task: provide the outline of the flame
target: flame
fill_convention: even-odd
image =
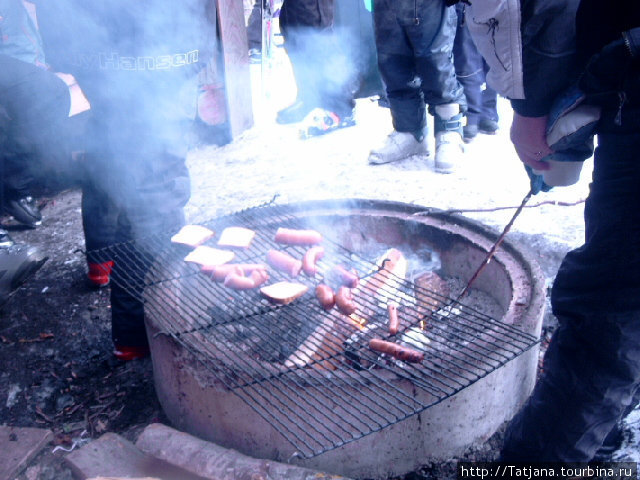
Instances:
[[[425,329],[426,331],[426,322],[425,320],[421,320],[420,323],[420,329],[424,331]]]
[[[347,316],[347,317],[353,325],[363,330],[366,324],[367,323],[365,318],[361,317],[354,313]]]

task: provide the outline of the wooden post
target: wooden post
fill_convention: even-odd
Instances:
[[[234,138],[253,125],[251,82],[249,67],[247,35],[246,31],[243,2],[235,0],[216,0],[219,26],[219,33],[223,58],[226,98],[227,104],[228,120],[232,137]]]

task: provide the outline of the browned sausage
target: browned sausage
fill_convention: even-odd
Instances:
[[[275,237],[275,242],[289,245],[306,246],[315,245],[322,242],[322,235],[318,232],[314,230],[303,230],[284,228],[280,227],[277,231]]]
[[[323,257],[325,252],[324,247],[320,246],[314,246],[307,250],[302,260],[302,269],[304,273],[308,276],[313,277],[317,272],[317,267],[316,263]]]
[[[342,313],[346,315],[350,315],[356,312],[357,308],[354,302],[352,291],[348,287],[342,286],[338,290],[335,296],[335,302],[337,307]]]
[[[419,363],[424,360],[424,353],[410,348],[376,338],[370,340],[369,345],[370,349],[377,352],[388,354],[400,360],[408,362]]]
[[[222,282],[230,272],[231,273],[236,268],[240,268],[245,276],[256,270],[266,270],[267,266],[263,264],[245,264],[235,263],[233,264],[226,264],[214,266],[204,266],[201,268],[201,272],[209,275],[211,279],[217,282]]]
[[[335,276],[340,284],[345,286],[349,288],[356,288],[359,283],[359,277],[355,271],[350,271],[340,265],[335,265],[332,270],[332,276]]]
[[[284,252],[276,250],[269,250],[267,254],[267,260],[268,264],[277,269],[286,272],[289,276],[294,277],[298,276],[302,268],[302,262],[299,260]]]
[[[319,284],[316,288],[315,293],[323,309],[327,311],[331,310],[334,306],[336,302],[335,294],[332,288],[325,284]]]
[[[393,303],[388,303],[387,308],[389,319],[389,332],[393,335],[397,334],[399,327],[399,322],[397,309],[397,305]]]

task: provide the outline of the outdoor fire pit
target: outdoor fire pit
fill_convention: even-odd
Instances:
[[[544,276],[526,254],[506,240],[466,295],[458,298],[498,236],[476,222],[410,205],[384,201],[344,200],[258,207],[212,221],[206,226],[219,233],[226,226],[244,226],[257,232],[250,248],[236,250],[236,262],[264,262],[268,249],[283,249],[300,259],[307,247],[284,247],[273,242],[277,227],[312,228],[322,233],[326,255],[319,263],[320,273],[315,279],[302,275],[294,281],[308,285],[310,292],[288,305],[272,305],[257,290],[235,291],[213,281],[184,260],[186,247],[172,244],[156,257],[145,281],[144,298],[157,393],[164,410],[175,427],[255,457],[284,461],[351,477],[384,478],[409,472],[428,461],[444,460],[487,438],[517,411],[534,386],[544,299]],[[355,290],[356,313],[348,316],[335,310],[324,311],[313,294],[315,287],[337,263],[357,272],[362,286]],[[382,270],[390,247],[402,252],[407,262],[406,276],[395,278],[376,291],[368,291],[369,280]],[[372,350],[368,342],[374,337],[407,346],[425,355],[421,362],[405,362]],[[392,301],[402,322],[396,335],[389,333],[386,306]],[[288,279],[285,274],[270,270],[271,282]]]

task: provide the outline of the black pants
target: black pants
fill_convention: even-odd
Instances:
[[[261,50],[262,46],[262,0],[255,0],[252,10],[248,19],[247,30],[248,49],[254,49]]]
[[[6,197],[18,198],[28,195],[36,177],[40,180],[46,181],[45,172],[63,175],[69,171],[70,163],[69,147],[67,142],[70,102],[69,90],[64,82],[51,72],[5,55],[0,55],[0,127],[3,139],[0,151],[0,160],[3,170],[2,186]]]
[[[183,139],[189,124],[187,119],[163,120],[159,123],[148,121],[147,114],[137,118],[127,107],[127,102],[115,104],[111,98],[93,97],[92,105],[93,118],[88,128],[88,136],[92,141],[88,148],[82,204],[82,215],[88,261],[100,263],[109,260],[115,261],[111,285],[112,337],[115,345],[140,346],[147,343],[144,322],[143,294],[146,274],[157,254],[167,243],[169,239],[184,223],[183,208],[190,196],[190,178],[185,162],[186,150]]]
[[[353,46],[353,38],[347,35],[338,35],[334,27],[334,0],[285,0],[280,13],[280,25],[285,42],[284,46],[290,59],[298,91],[297,98],[310,106],[322,108],[335,112],[339,117],[350,115],[354,107],[353,96],[356,87],[357,69],[350,57],[351,53],[349,49]]]
[[[453,61],[452,51],[456,25],[456,15],[453,7],[446,7],[443,0],[374,0],[374,23],[380,73],[385,84],[395,130],[402,132],[421,132],[426,124],[425,103],[429,105],[429,112],[434,115],[434,106],[453,103],[461,105],[461,111],[465,111],[465,100],[462,86],[457,82]]]
[[[567,254],[556,277],[552,293],[552,307],[560,322],[544,359],[544,372],[530,399],[508,428],[503,454],[504,461],[555,461],[578,462],[589,461],[613,427],[638,401],[640,381],[640,189],[640,131],[620,133],[604,125],[604,133],[599,134],[590,194],[585,207],[586,240],[583,246]],[[614,112],[604,118],[615,116]]]

